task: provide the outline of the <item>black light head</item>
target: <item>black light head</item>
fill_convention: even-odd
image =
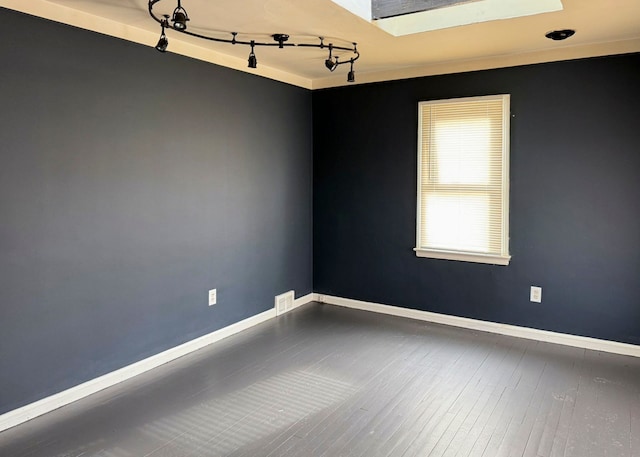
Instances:
[[[180,6],[174,10],[172,18],[173,28],[180,31],[183,31],[187,29],[187,24],[186,24],[189,19],[187,14],[185,10]]]
[[[253,69],[257,68],[257,59],[254,52],[255,41],[253,39],[250,43],[251,49],[248,60],[248,67]],[[234,38],[235,40],[235,35]]]
[[[337,66],[337,62],[333,60],[330,58],[329,58],[325,60],[325,65],[330,71],[334,71],[335,70]]]
[[[350,71],[348,72],[347,81],[348,83],[352,83],[355,82],[354,62],[354,58],[350,59]]]
[[[248,62],[248,68],[252,68],[253,69],[257,68],[257,59],[254,53],[253,52],[249,55]]]
[[[159,51],[165,53],[168,46],[168,40],[165,34],[163,33],[160,38],[155,48]]]

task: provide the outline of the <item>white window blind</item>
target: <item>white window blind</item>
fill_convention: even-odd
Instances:
[[[508,212],[509,130],[509,95],[498,95],[419,103],[419,136],[417,244],[415,251],[418,256],[501,264],[506,265],[510,258],[508,250]]]

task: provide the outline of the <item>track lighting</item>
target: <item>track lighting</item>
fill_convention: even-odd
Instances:
[[[289,34],[279,33],[269,35],[273,41],[262,41],[237,39],[238,32],[230,32],[231,38],[213,36],[196,33],[187,30],[187,24],[190,20],[186,11],[181,4],[181,0],[177,0],[177,5],[171,16],[164,14],[160,17],[155,14],[153,10],[154,6],[163,0],[148,0],[148,10],[151,17],[162,26],[161,36],[156,46],[157,51],[165,52],[168,46],[168,40],[164,29],[170,29],[194,37],[221,43],[250,46],[250,51],[248,59],[248,68],[257,69],[257,60],[254,47],[259,46],[276,46],[280,49],[291,47],[329,49],[329,54],[324,63],[327,69],[332,72],[342,65],[349,63],[350,67],[347,78],[348,82],[355,82],[354,62],[361,57],[355,42],[352,47],[331,44],[325,45],[323,37],[319,37],[319,43],[290,42]],[[350,53],[351,57],[347,57],[341,60],[345,53]]]
[[[162,24],[162,30],[160,38],[155,48],[159,51],[165,53],[168,46],[168,40],[165,33],[165,29],[166,19]]]
[[[350,61],[351,67],[350,65],[350,70],[348,73],[347,82],[351,83],[355,82],[355,73],[353,69],[353,60]]]
[[[174,11],[172,16],[173,28],[179,31],[184,31],[188,28],[186,23],[189,19],[186,11],[181,5],[181,0],[177,0],[177,6]]]
[[[335,62],[332,60],[328,58],[329,59],[325,60],[325,65],[330,71],[334,71],[337,68],[338,64],[337,57]]]
[[[330,43],[328,46],[329,50],[329,55],[327,59],[325,61],[325,65],[327,69],[333,72],[337,67],[338,65],[338,57],[335,58],[335,62],[332,58],[333,44]]]
[[[156,49],[161,52],[166,52],[166,50],[168,46],[168,40],[164,34],[162,34],[156,46]]]
[[[251,49],[248,60],[248,67],[253,69],[257,68],[257,59],[254,52],[255,41],[253,39],[250,43]]]

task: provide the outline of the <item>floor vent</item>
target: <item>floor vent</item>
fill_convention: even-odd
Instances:
[[[293,308],[294,300],[294,292],[293,290],[282,294],[275,297],[275,303],[276,315],[280,315],[285,313],[285,312],[289,311]]]

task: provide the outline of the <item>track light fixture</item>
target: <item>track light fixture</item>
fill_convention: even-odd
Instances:
[[[161,52],[165,53],[168,46],[168,40],[165,33],[165,28],[167,25],[168,16],[167,15],[162,23],[161,22],[162,29],[160,38],[156,46],[156,49]]]
[[[250,43],[251,49],[248,60],[248,67],[253,69],[257,68],[257,59],[254,52],[255,42],[253,39]]]
[[[350,63],[350,70],[348,73],[347,81],[351,83],[351,82],[355,82],[355,73],[353,69],[353,60],[351,60]]]
[[[332,57],[333,45],[334,44],[329,44],[328,49],[329,47],[329,55],[327,59],[325,60],[325,64],[326,68],[332,72],[337,68],[338,64],[338,57],[336,56],[334,61]]]
[[[188,28],[186,23],[189,19],[186,11],[181,4],[181,0],[177,0],[177,6],[174,10],[172,16],[173,28],[179,31],[184,31]]]
[[[277,33],[269,36],[274,40],[270,42],[237,39],[238,32],[229,32],[232,38],[219,37],[200,34],[187,30],[187,21],[190,21],[186,10],[182,7],[181,0],[177,0],[177,5],[171,16],[164,14],[160,17],[155,14],[153,10],[154,6],[163,0],[148,0],[148,10],[151,17],[161,25],[161,36],[155,48],[161,52],[166,52],[168,45],[168,40],[164,29],[171,29],[195,37],[211,41],[236,45],[243,45],[251,47],[248,59],[248,67],[253,69],[257,68],[257,60],[254,47],[259,46],[276,46],[280,49],[291,47],[329,49],[329,54],[324,66],[333,73],[340,65],[350,64],[350,70],[347,77],[348,82],[355,82],[354,62],[359,59],[360,55],[355,42],[352,47],[334,45],[333,43],[325,44],[323,37],[318,37],[319,43],[298,43],[289,41],[290,36],[283,33]],[[338,55],[333,55],[337,53],[349,53],[350,57],[340,61]]]

